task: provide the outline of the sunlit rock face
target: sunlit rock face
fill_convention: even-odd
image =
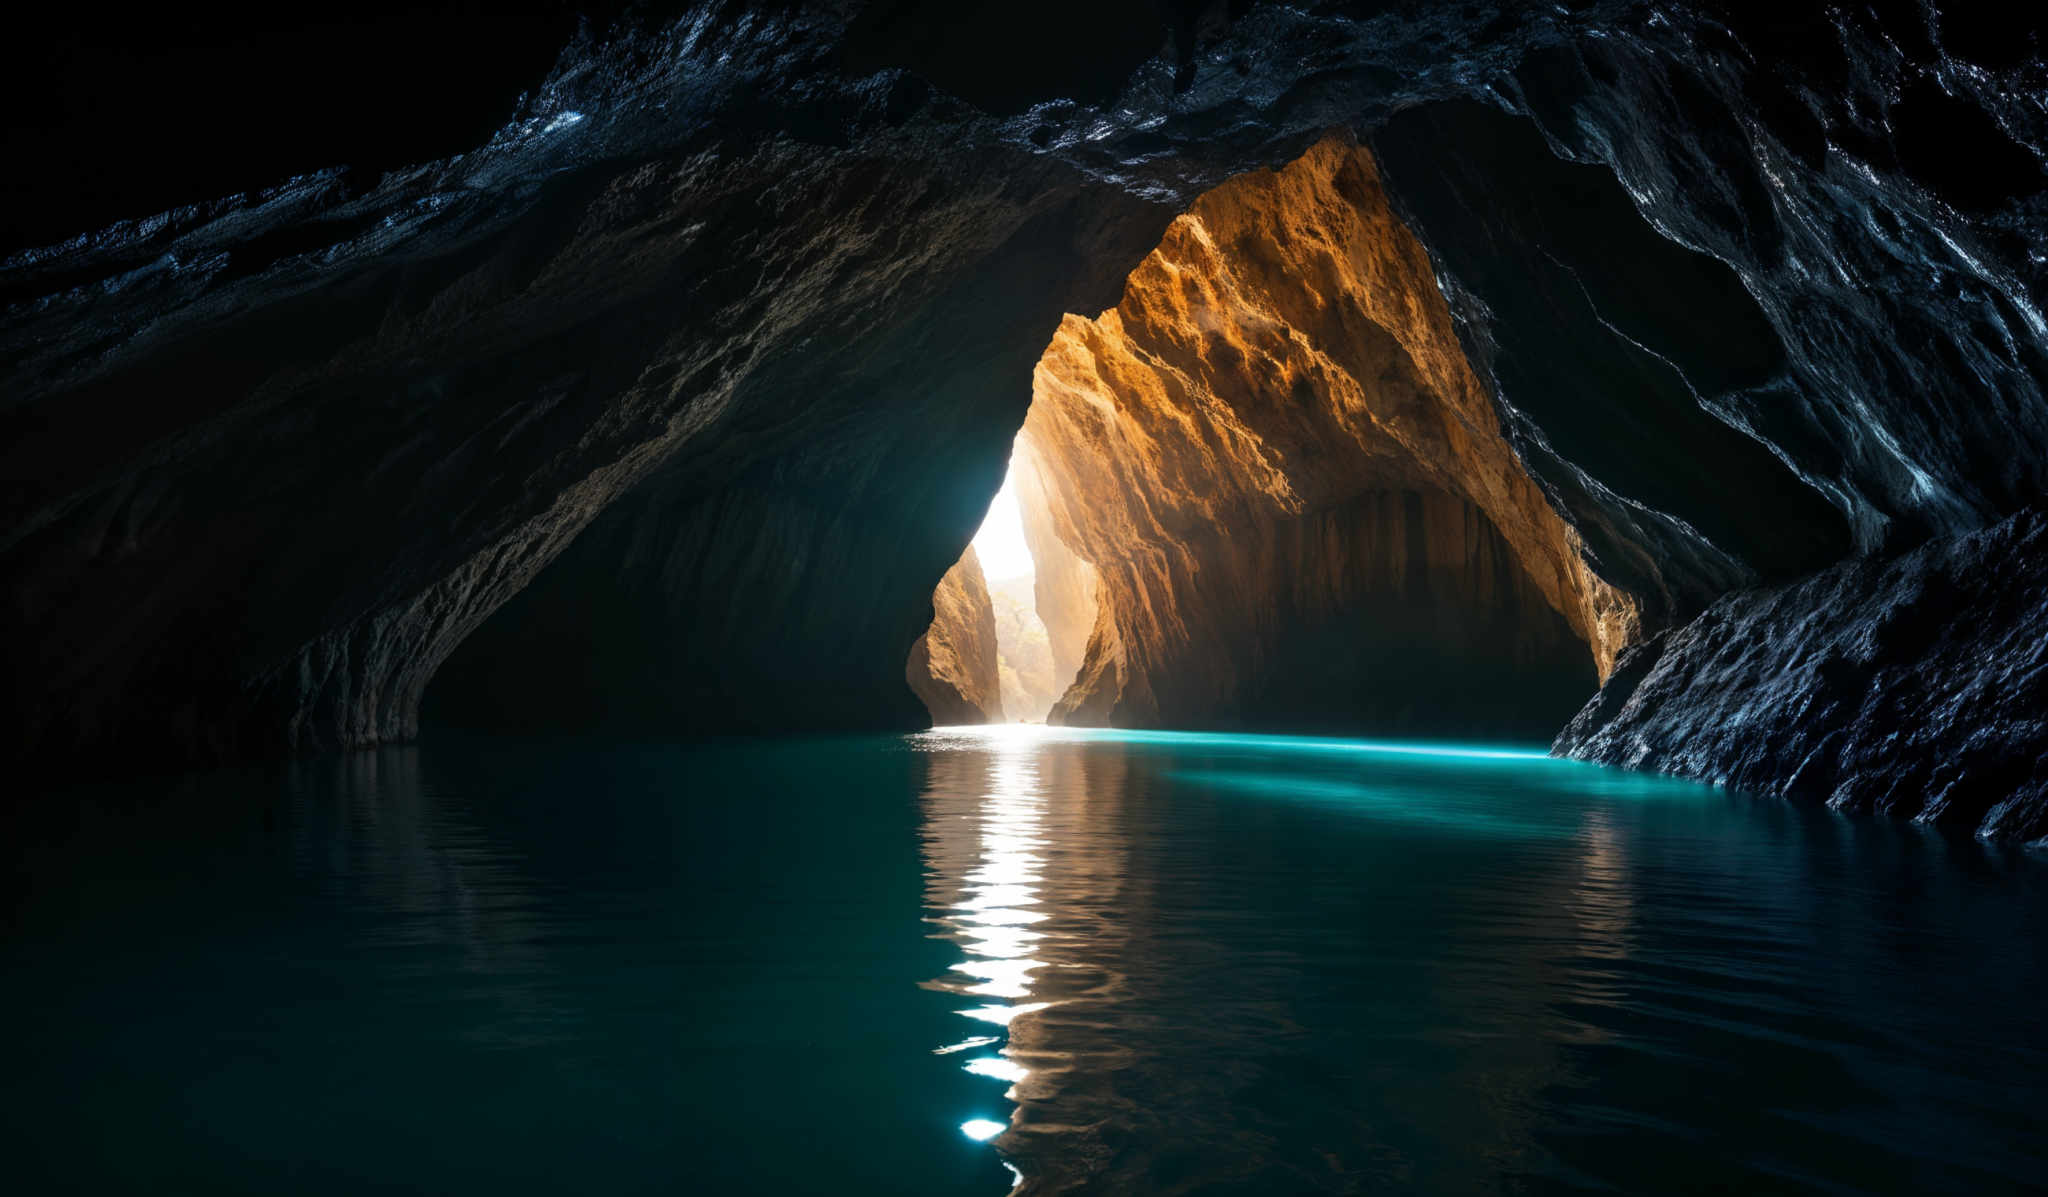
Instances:
[[[2025,6],[1709,2],[1461,5],[977,6],[903,3],[696,7],[631,36],[577,41],[498,133],[468,152],[383,174],[325,171],[100,229],[0,264],[0,647],[8,663],[0,756],[156,765],[411,737],[428,681],[448,717],[480,724],[654,731],[916,725],[926,718],[902,673],[935,586],[968,541],[1029,401],[1032,368],[1065,314],[1104,312],[1180,210],[1233,174],[1287,163],[1333,127],[1371,144],[1394,208],[1426,247],[1496,421],[1605,581],[1629,596],[1646,631],[1682,624],[1732,590],[1786,584],[1856,553],[1878,559],[1994,526],[2048,491],[2048,211],[2042,41]],[[1482,514],[1573,637],[1610,645],[1543,574],[1502,495],[1438,486]],[[1077,638],[1082,576],[1039,576],[1055,657]],[[1148,661],[1141,645],[1107,639],[1088,667]],[[62,162],[11,161],[61,201]]]
[[[1051,692],[1047,713],[1078,676],[1087,658],[1089,642],[1098,630],[1098,574],[1094,567],[1076,554],[1055,528],[1045,470],[1030,436],[1019,436],[1014,447],[1011,469],[1025,541],[1034,561],[1033,598],[1036,611],[1046,631],[1050,656],[1048,681]],[[1113,637],[1113,627],[1103,631]]]
[[[1626,656],[1608,688],[1561,733],[1558,749],[1584,759],[1680,774],[1751,790],[1821,799],[1841,810],[1915,818],[2021,840],[2048,840],[2048,616],[2048,516],[2027,511],[1985,531],[1939,540],[1890,561],[1851,560],[1794,584],[1728,595],[1693,622],[1660,635]]]
[[[1239,177],[1201,197],[1131,277],[1118,307],[1093,320],[1069,315],[1040,363],[1023,438],[1043,481],[1054,533],[1099,576],[1097,628],[1078,680],[1053,713],[1061,722],[1176,725],[1230,723],[1541,732],[1581,701],[1637,628],[1633,604],[1590,573],[1574,535],[1522,469],[1458,340],[1422,247],[1391,213],[1369,154],[1341,140],[1325,140],[1287,168]]]
[[[978,558],[971,546],[941,580],[932,597],[934,613],[928,630],[914,643],[906,669],[906,680],[937,726],[1003,721],[1005,717],[998,653],[996,615]]]

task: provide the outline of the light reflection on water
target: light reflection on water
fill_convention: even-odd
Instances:
[[[1048,1008],[1049,1002],[1032,1001],[1032,973],[1047,966],[1033,954],[1046,935],[1032,927],[1048,917],[1036,908],[1047,843],[1042,833],[1045,797],[1039,778],[1037,736],[1020,726],[1005,726],[971,738],[985,750],[986,776],[955,791],[933,792],[925,839],[937,867],[928,874],[929,921],[966,953],[966,959],[952,965],[948,975],[927,982],[927,987],[964,996],[1002,998],[1006,1003],[968,1006],[958,1012],[969,1018],[1011,1029],[1017,1018]],[[1014,1103],[1017,1085],[1030,1077],[1030,1070],[1011,1057],[1007,1047],[997,1056],[977,1056],[962,1065],[967,1072],[1009,1084],[1003,1099]],[[1008,1128],[1006,1122],[974,1117],[961,1125],[962,1133],[977,1141],[991,1140]],[[972,860],[964,874],[949,874],[942,862]],[[970,856],[953,842],[968,834],[977,842]],[[934,1050],[938,1054],[954,1054],[967,1044],[951,1043]],[[994,1037],[979,1037],[975,1047],[1000,1041]]]
[[[1994,963],[2000,935],[1979,920],[2039,930],[2044,909],[2038,863],[2002,858],[1992,890],[1941,869],[1950,846],[1921,831],[1549,758],[1531,749],[1260,736],[1003,727],[939,729],[912,741],[927,760],[923,812],[927,923],[964,957],[925,986],[958,997],[957,1013],[1004,1033],[936,1048],[993,1092],[960,1116],[1015,1172],[1018,1193],[1685,1190],[2018,1191],[2048,1177],[2035,1129],[2043,1030],[2007,1005],[2013,995],[2040,995],[2048,960],[2023,930],[2016,976]],[[1990,1002],[2001,1031],[1983,1025],[1986,982],[2010,995]],[[1985,1118],[2006,1093],[2029,1109]],[[1964,1044],[2006,1041],[2004,1058]],[[1902,906],[1899,886],[1932,886]]]
[[[2037,862],[1921,829],[1547,759],[1521,749],[1056,729],[954,729],[925,734],[652,746],[463,741],[73,795],[0,828],[0,1025],[0,1136],[11,1192],[358,1195],[362,1192],[920,1194],[1444,1192],[2026,1192],[2047,1190],[2048,872]]]

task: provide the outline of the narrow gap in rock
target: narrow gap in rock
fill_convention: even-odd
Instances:
[[[912,653],[907,675],[936,723],[1026,721],[1116,727],[1250,728],[1546,740],[1583,704],[1641,628],[1635,602],[1591,573],[1576,532],[1559,517],[1505,435],[1488,389],[1466,359],[1425,249],[1392,209],[1369,150],[1333,136],[1283,168],[1241,174],[1199,197],[1128,276],[1118,305],[1093,317],[1066,315],[1034,369],[1031,405],[986,525],[934,593],[934,620]]]
[[[1044,503],[1044,488],[1025,433],[1020,433],[1005,477],[970,545],[933,591],[934,621],[912,650],[906,676],[937,724],[990,722],[1043,723],[1080,670],[1095,617],[1094,568],[1073,555],[1052,533]]]

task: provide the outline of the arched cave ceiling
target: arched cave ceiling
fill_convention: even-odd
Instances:
[[[1743,588],[1990,527],[2039,502],[2048,457],[2042,313],[2047,70],[2033,19],[1988,6],[1671,3],[1079,6],[1105,35],[1061,39],[1049,13],[862,4],[701,6],[572,43],[508,123],[472,149],[379,172],[319,170],[100,228],[8,258],[0,284],[0,495],[9,757],[67,761],[91,754],[188,761],[412,736],[427,681],[482,626],[516,676],[461,671],[448,682],[547,723],[906,726],[919,718],[901,671],[939,580],[973,530],[1028,401],[1031,367],[1065,313],[1101,313],[1177,211],[1231,174],[1288,161],[1330,128],[1351,129],[1377,153],[1397,209],[1426,243],[1510,438],[1611,581],[1675,623]]]

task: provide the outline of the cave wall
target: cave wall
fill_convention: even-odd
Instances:
[[[1994,523],[2037,498],[2048,481],[2048,404],[2044,404],[2043,239],[2048,236],[2047,116],[2023,99],[2048,81],[2035,18],[1964,4],[1889,4],[1840,8],[1792,2],[1779,5],[1714,4],[1668,13],[1620,37],[1585,36],[1533,51],[1496,82],[1492,104],[1448,103],[1395,116],[1372,136],[1397,196],[1472,314],[1506,403],[1527,415],[1556,453],[1593,478],[1677,517],[1749,569],[1747,580],[1798,575],[1842,554],[1834,536],[1783,476],[1793,475],[1841,512],[1857,550],[1882,553]],[[1687,405],[1768,448],[1783,470],[1700,443],[1699,457],[1741,463],[1740,491],[1679,462],[1654,461],[1675,475],[1661,495],[1615,457],[1645,448],[1645,438],[1616,435],[1616,420],[1640,420],[1649,432],[1678,432],[1668,415]],[[1575,416],[1566,406],[1584,401],[1589,362],[1608,376],[1618,401]]]
[[[239,173],[206,191],[210,161],[107,155],[83,172],[35,148],[134,144],[77,126],[10,161],[36,212],[18,227],[78,233],[0,262],[0,646],[8,663],[0,751],[10,762],[171,764],[410,737],[426,683],[481,628],[445,698],[500,677],[551,725],[611,714],[760,724],[791,702],[764,630],[714,643],[689,630],[747,628],[741,612],[809,601],[808,562],[835,536],[869,547],[857,607],[797,628],[781,661],[832,660],[855,630],[895,642],[848,659],[805,721],[917,719],[901,667],[933,587],[967,541],[1025,405],[1030,368],[1064,314],[1100,312],[1186,204],[1231,174],[1289,161],[1327,129],[1351,127],[1373,145],[1394,209],[1420,237],[1496,421],[1603,581],[1628,595],[1646,632],[1682,625],[1732,592],[1777,588],[1847,557],[1942,551],[2038,502],[2048,465],[2042,293],[2048,257],[2044,43],[2025,9],[1965,4],[1594,0],[1580,5],[1085,5],[1100,38],[1061,40],[1039,11],[903,2],[688,6],[570,42],[538,88],[503,78],[508,119],[486,138],[467,131],[491,105],[421,115],[420,138],[365,147],[365,136],[236,139]],[[579,643],[614,664],[560,702],[548,697]],[[349,89],[284,70],[270,89],[301,85],[354,122]],[[1106,669],[1130,649],[1098,618],[1082,655]],[[1510,506],[1467,495],[1525,561]],[[439,44],[481,44],[459,28],[467,13],[436,18]],[[672,700],[675,688],[727,686],[735,702]],[[744,546],[763,537],[785,553],[747,562]],[[708,571],[750,564],[723,589]],[[266,114],[298,110],[254,89]]]
[[[994,166],[900,147],[891,155],[802,153],[805,166],[775,181],[772,209],[717,239],[756,294],[728,317],[760,338],[715,363],[738,386],[731,406],[604,509],[577,540],[447,660],[427,701],[432,719],[479,728],[605,728],[660,735],[818,728],[910,730],[929,722],[904,680],[904,658],[927,624],[933,586],[958,558],[1000,480],[1009,441],[1028,401],[1029,364],[1063,308],[1114,293],[1125,244],[1157,235],[1157,212],[1076,179],[989,188],[981,180]],[[790,253],[786,268],[762,256],[771,246]]]
[[[1502,437],[1489,395],[1469,367],[1422,247],[1391,213],[1370,154],[1333,137],[1281,170],[1249,173],[1204,194],[1129,278],[1119,305],[1094,320],[1069,315],[1040,362],[1023,435],[1055,536],[1097,573],[1099,614],[1079,679],[1052,713],[1055,721],[1174,726],[1241,724],[1549,734],[1637,633],[1634,603],[1590,573],[1576,540]]]
[[[935,724],[942,726],[1005,721],[1004,688],[1000,672],[996,612],[976,553],[971,546],[944,576],[932,596],[934,612],[928,629],[915,642],[906,666],[906,680]]]
[[[1655,626],[1688,617],[1730,588],[1799,575],[1838,559],[1852,548],[1844,515],[1764,441],[1708,406],[1781,406],[1787,358],[1776,334],[1728,264],[1669,241],[1639,217],[1622,183],[1606,170],[1557,159],[1533,122],[1478,103],[1450,103],[1399,115],[1375,132],[1372,142],[1459,296],[1486,313],[1473,356],[1489,365],[1495,389],[1523,429],[1517,447],[1586,540],[1605,577],[1642,599]]]
[[[2005,837],[2040,838],[2027,762],[2048,750],[2039,728],[2008,695],[2026,692],[2023,644],[2038,634],[2039,602],[2027,596],[2039,543],[2025,536],[1981,536],[2038,506],[2048,468],[2047,329],[2039,308],[2048,233],[2048,121],[2022,98],[2048,85],[2039,17],[1993,6],[1904,3],[1835,8],[1795,3],[1673,9],[1618,37],[1581,37],[1530,52],[1477,103],[1432,104],[1393,116],[1371,134],[1400,209],[1430,246],[1473,358],[1488,376],[1518,450],[1583,535],[1603,575],[1641,600],[1648,627],[1674,626],[1643,702],[1632,687],[1652,657],[1581,713],[1555,750]],[[1904,581],[1882,561],[1958,599],[1976,655],[1939,636],[1854,645],[1897,625]],[[1994,561],[2014,594],[1997,599],[1970,572]],[[1819,682],[1810,637],[1837,644]],[[1815,495],[1840,514],[1839,530],[1817,510]],[[1970,696],[1967,704],[1929,704],[1931,695]]]
[[[1692,622],[1660,634],[1626,657],[1612,683],[1559,734],[1558,750],[1582,759],[1678,774],[1750,791],[1820,800],[1839,810],[1918,819],[2018,841],[2048,840],[2048,515],[2028,510],[1986,530],[1934,540],[1891,560],[1852,559],[1794,583],[1730,593]]]
[[[689,44],[630,45],[597,62],[577,61],[486,149],[391,177],[366,195],[323,175],[11,259],[0,460],[4,475],[8,760],[130,760],[147,767],[407,739],[417,733],[422,692],[450,655],[514,595],[523,603],[458,661],[440,705],[457,723],[701,731],[774,726],[922,726],[902,669],[933,585],[965,543],[1028,398],[1029,363],[1066,307],[1104,303],[1171,213],[1167,198],[1137,196],[1003,138],[983,118],[901,78],[762,102],[757,88],[826,48],[810,26],[706,22]],[[821,561],[868,605],[818,602]],[[544,586],[527,586],[573,545]],[[777,628],[757,617],[805,611]]]
[[[1033,596],[1035,610],[1047,632],[1050,657],[1050,678],[1055,702],[1075,680],[1085,664],[1090,638],[1098,631],[1098,576],[1094,567],[1075,553],[1057,532],[1051,517],[1051,502],[1045,481],[1045,467],[1040,463],[1031,437],[1019,435],[1013,449],[1011,476],[1025,541],[1034,561]]]

